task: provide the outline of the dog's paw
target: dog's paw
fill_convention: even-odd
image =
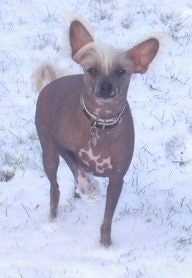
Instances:
[[[88,173],[83,173],[83,175],[79,176],[78,177],[78,182],[76,187],[75,194],[76,197],[88,200],[96,200],[100,199],[100,193],[98,180],[97,182],[93,177],[93,176]]]
[[[88,193],[86,192],[82,192],[79,187],[76,187],[75,192],[75,198],[79,198],[87,201],[96,201],[100,200],[100,194],[97,192]]]

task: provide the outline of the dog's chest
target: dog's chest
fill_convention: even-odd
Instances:
[[[78,155],[82,163],[87,167],[93,172],[100,174],[104,174],[106,171],[111,170],[112,170],[112,160],[110,154],[108,153],[103,154],[90,145],[86,148],[81,148],[78,153]]]
[[[99,133],[97,134],[92,134],[90,138],[79,148],[78,152],[78,156],[81,162],[92,172],[99,174],[104,174],[109,171],[112,170],[112,159],[110,150],[109,145],[108,138],[102,137]]]

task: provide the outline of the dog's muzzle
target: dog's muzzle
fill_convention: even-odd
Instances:
[[[115,88],[113,84],[109,78],[107,77],[103,79],[98,86],[96,90],[96,96],[100,98],[107,99],[113,98],[113,97],[117,96],[118,92],[117,88]]]

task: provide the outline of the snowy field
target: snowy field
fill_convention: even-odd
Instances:
[[[0,0],[0,7],[0,192],[0,278],[94,278],[99,277],[122,278],[192,278],[192,273],[192,5],[191,0],[150,0],[146,1],[116,0],[74,0],[70,1],[58,0]],[[123,191],[114,217],[112,235],[113,244],[108,250],[99,245],[99,232],[104,210],[106,189],[106,180],[100,179],[101,195],[99,201],[91,202],[80,200],[73,200],[72,195],[74,184],[73,177],[63,162],[59,172],[61,195],[59,216],[56,222],[49,223],[49,185],[42,168],[40,147],[34,124],[34,117],[37,95],[31,87],[31,73],[43,61],[48,59],[76,74],[81,70],[71,59],[67,39],[68,26],[67,19],[71,12],[79,13],[90,21],[97,37],[114,45],[128,48],[153,33],[165,33],[168,38],[151,70],[145,75],[133,76],[128,96],[135,123],[136,141],[134,156],[131,166],[126,176]]]

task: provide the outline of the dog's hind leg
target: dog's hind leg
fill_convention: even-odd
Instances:
[[[77,187],[76,188],[76,197],[81,197],[87,199],[98,199],[99,188],[99,184],[97,180],[95,179],[94,178],[92,174],[87,172],[83,168],[79,167],[78,170],[76,178]]]
[[[74,196],[77,198],[87,198],[94,199],[98,197],[98,191],[99,185],[98,183],[91,174],[86,171],[79,163],[76,159],[73,153],[69,151],[62,151],[61,154],[67,164],[72,172],[73,175],[76,183],[75,191]]]

